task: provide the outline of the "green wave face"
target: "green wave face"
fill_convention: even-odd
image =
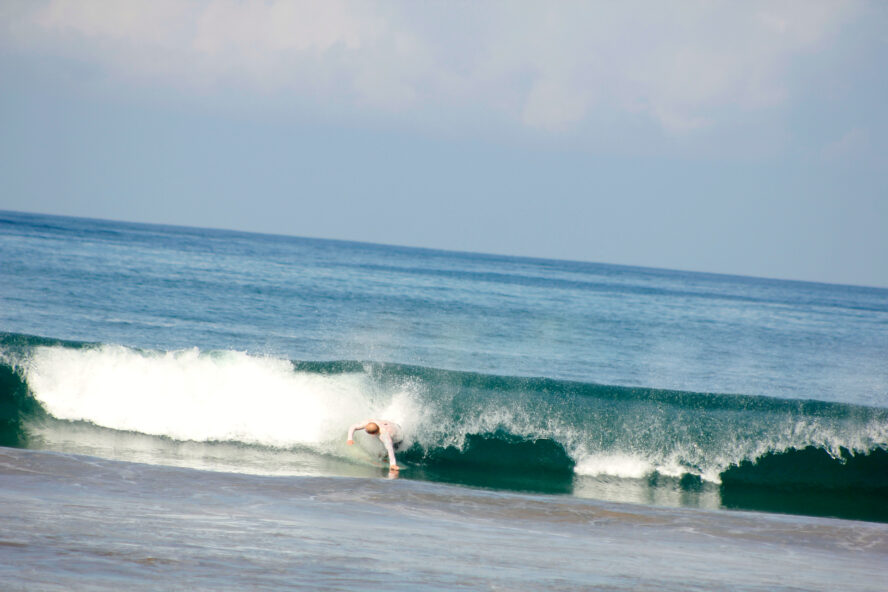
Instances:
[[[0,446],[15,447],[25,447],[27,443],[27,438],[23,423],[24,417],[38,413],[39,406],[34,399],[28,396],[26,384],[10,366],[0,364]]]
[[[715,492],[722,506],[833,515],[888,521],[882,501],[888,494],[888,410],[836,403],[613,386],[535,378],[496,376],[403,365],[354,362],[295,362],[234,352],[144,351],[117,346],[67,343],[18,335],[2,335],[0,345],[0,445],[31,446],[48,439],[46,425],[77,425],[65,438],[66,443],[95,439],[98,432],[115,435],[115,453],[132,448],[134,458],[152,443],[186,443],[225,468],[265,453],[273,464],[289,453],[322,472],[349,473],[337,468],[358,462],[342,444],[348,425],[367,417],[389,418],[401,424],[407,437],[399,456],[410,477],[488,487],[555,493],[576,493],[584,483],[628,483],[693,492]]]

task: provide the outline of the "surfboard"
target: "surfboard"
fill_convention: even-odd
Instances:
[[[355,432],[354,437],[355,445],[348,447],[354,449],[354,455],[361,458],[364,462],[368,462],[381,468],[389,469],[389,461],[388,454],[382,442],[376,437],[360,432]],[[399,469],[403,470],[404,467],[400,461],[398,463]]]

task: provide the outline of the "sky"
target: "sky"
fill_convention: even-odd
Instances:
[[[434,2],[169,0],[0,0],[0,209],[482,252],[838,283],[888,287],[888,3],[859,1]]]

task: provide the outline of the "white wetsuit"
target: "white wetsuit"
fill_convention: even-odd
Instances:
[[[385,447],[389,457],[389,462],[391,467],[397,466],[395,455],[395,447],[402,442],[403,438],[401,432],[401,427],[396,423],[385,420],[379,420],[369,419],[353,425],[349,430],[347,440],[352,441],[355,430],[362,430],[366,428],[367,424],[374,423],[379,426],[379,433],[374,435],[378,437]]]

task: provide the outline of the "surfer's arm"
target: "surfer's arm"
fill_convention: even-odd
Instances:
[[[392,438],[386,433],[380,434],[380,439],[383,443],[388,454],[391,469],[398,470],[399,468],[396,461]]]
[[[353,438],[355,430],[360,430],[365,428],[368,422],[360,422],[351,426],[349,429],[347,439],[347,443],[353,444]]]

